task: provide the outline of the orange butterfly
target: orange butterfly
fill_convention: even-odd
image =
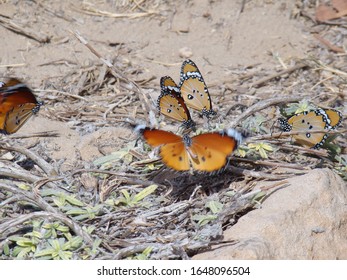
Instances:
[[[288,120],[281,118],[279,120],[280,127],[282,131],[287,132],[294,131],[303,132],[302,134],[292,135],[296,142],[307,147],[317,149],[323,145],[328,135],[329,134],[323,133],[310,133],[310,131],[319,130],[326,130],[335,129],[341,123],[342,119],[342,115],[339,111],[331,109],[324,109],[318,108],[318,109],[305,112],[297,114],[289,118]]]
[[[180,88],[180,92],[187,106],[193,109],[197,110],[201,112],[203,116],[209,118],[217,113],[212,109],[212,104],[210,96],[208,89],[200,72],[198,68],[194,62],[188,59],[189,60],[184,61],[181,67],[180,79],[180,83],[179,88]]]
[[[210,172],[220,170],[227,162],[227,157],[239,146],[243,139],[242,134],[232,128],[224,131],[207,133],[198,135],[191,137],[185,135],[182,137],[170,132],[161,130],[148,128],[144,125],[139,125],[134,129],[141,134],[149,145],[153,147],[159,147],[159,153],[164,163],[169,167],[175,170],[182,171],[190,170],[191,168],[198,171],[203,171]]]
[[[182,126],[187,129],[190,128],[195,128],[195,123],[192,119],[189,111],[183,99],[180,94],[180,90],[172,78],[167,76],[161,78],[160,84],[161,86],[161,93],[158,98],[157,105],[160,113],[173,119],[182,122]]]
[[[31,116],[39,111],[40,107],[43,103],[37,101],[31,90],[24,84],[18,80],[14,78],[10,78],[5,82],[0,82],[0,133],[9,134],[15,133]]]

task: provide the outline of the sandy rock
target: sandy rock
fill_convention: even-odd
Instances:
[[[183,47],[179,49],[179,56],[182,58],[186,59],[192,57],[193,53],[192,49],[188,47]]]
[[[135,139],[133,132],[129,129],[121,127],[111,127],[109,128],[102,128],[94,132],[83,137],[77,145],[77,149],[78,149],[83,160],[90,161],[94,160],[99,157],[103,156],[101,149],[105,155],[119,150],[122,145],[124,145],[125,140]]]
[[[261,208],[253,211],[242,217],[237,224],[224,232],[225,240],[239,240],[239,243],[196,255],[192,259],[347,259],[347,187],[345,182],[333,172],[327,169],[316,169],[305,175],[289,179],[290,186],[274,192],[263,204]]]

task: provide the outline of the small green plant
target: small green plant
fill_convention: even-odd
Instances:
[[[66,226],[61,224],[60,222],[46,223],[42,220],[34,220],[27,223],[29,227],[32,224],[33,229],[22,236],[12,236],[8,238],[3,250],[3,254],[9,258],[24,259],[33,259],[31,258],[40,259],[72,259],[73,252],[82,246],[82,238],[78,236],[73,237],[70,232],[70,229]]]
[[[220,213],[223,208],[223,204],[218,201],[212,200],[210,201],[208,201],[205,206],[206,208],[210,209],[210,210],[213,214],[217,214]]]
[[[94,256],[98,254],[99,250],[98,250],[102,241],[100,238],[96,238],[93,243],[92,248],[87,247],[83,249],[85,250],[84,251],[81,256],[82,256],[82,259],[87,260],[85,259],[89,259]]]
[[[208,214],[204,215],[196,214],[198,215],[193,215],[192,218],[195,222],[196,221],[199,226],[203,226],[209,223],[209,222],[214,220],[218,218],[218,216],[213,214]]]
[[[119,192],[123,195],[120,198],[116,199],[115,204],[116,205],[123,205],[129,207],[135,206],[142,200],[146,197],[153,193],[158,187],[158,185],[150,185],[138,193],[136,194],[130,195],[128,191],[124,189]]]
[[[72,195],[62,192],[54,190],[48,189],[46,189],[41,191],[41,196],[44,197],[49,196],[53,197],[53,202],[60,208],[65,206],[68,204],[76,206],[80,206],[80,207],[85,205],[82,201],[78,200],[74,195]]]
[[[35,252],[43,237],[41,232],[40,229],[44,221],[34,220],[26,224],[30,225],[28,226],[32,225],[33,228],[32,231],[27,233],[22,236],[13,236],[8,238],[9,242],[14,242],[15,246],[13,250],[12,251],[12,256],[21,259],[27,258]],[[11,255],[11,253],[9,249],[9,246],[7,246],[7,255]]]
[[[154,247],[147,247],[143,252],[132,257],[128,257],[127,259],[134,260],[148,260],[151,252],[152,252],[153,248]]]
[[[78,236],[76,236],[67,241],[66,240],[65,238],[53,239],[48,239],[48,244],[49,244],[48,248],[35,252],[35,257],[40,259],[67,260],[72,259],[73,254],[72,250],[73,251],[79,248],[82,244],[82,238]]]
[[[62,225],[58,222],[53,222],[55,223],[49,223],[42,226],[42,228],[46,229],[46,231],[43,237],[47,239],[52,237],[53,238],[57,238],[58,236],[58,232],[67,233],[69,232],[69,228],[66,226]]]
[[[269,144],[262,142],[258,142],[260,143],[250,143],[248,144],[248,148],[251,150],[253,150],[259,153],[259,154],[262,158],[267,159],[268,157],[267,152],[272,152],[273,150],[273,148]]]
[[[281,108],[280,110],[282,115],[286,117],[290,117],[296,114],[298,114],[308,111],[316,109],[316,107],[311,104],[306,100],[304,100],[298,103],[293,103],[289,104],[286,108]]]
[[[8,238],[10,242],[11,241],[15,242],[16,246],[14,248],[12,252],[12,256],[17,258],[18,259],[24,259],[29,257],[29,255],[35,253],[36,250],[39,243],[40,243],[41,235],[39,232],[35,231],[32,232],[24,235],[25,236],[20,237],[16,236]]]
[[[336,163],[334,167],[335,169],[342,178],[343,180],[347,181],[347,159],[344,157],[337,156],[335,157],[338,162]]]
[[[73,207],[69,206],[63,208],[63,209],[67,215],[71,215],[74,216],[74,219],[79,221],[87,219],[93,219],[98,215],[100,214],[101,210],[103,207],[104,206],[99,204],[93,207],[91,206],[86,206],[82,208],[77,207]]]
[[[242,126],[246,131],[250,131],[254,133],[268,133],[268,129],[263,125],[267,121],[265,117],[262,115],[257,113],[252,117],[247,118],[243,123]]]

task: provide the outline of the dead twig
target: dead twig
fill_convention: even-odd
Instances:
[[[85,14],[97,16],[101,16],[113,18],[125,18],[134,19],[142,17],[154,15],[158,15],[159,13],[156,11],[152,10],[148,10],[145,12],[124,13],[111,13],[107,11],[104,11],[96,9],[89,5],[83,5],[82,9],[80,11],[85,13]]]
[[[24,170],[16,170],[12,168],[0,168],[0,177],[6,177],[23,181],[31,183],[35,183],[40,180],[43,179],[35,175],[33,175],[29,172],[23,169]],[[50,187],[54,187],[54,185],[50,185]]]
[[[114,66],[111,62],[104,58],[90,45],[86,39],[82,37],[80,33],[78,31],[72,32],[74,31],[69,31],[96,56],[108,67],[112,75],[118,79],[128,84],[131,84],[139,99],[143,99],[142,105],[144,105],[144,111],[148,112],[149,120],[151,123],[151,116],[155,115],[151,107],[152,107],[148,98],[142,91],[138,85],[137,84],[137,83],[129,79],[124,75],[123,75],[121,71]]]
[[[0,68],[10,68],[19,67],[23,67],[27,65],[24,63],[20,63],[18,64],[6,64],[0,65]]]
[[[41,131],[43,132],[38,132],[27,134],[20,134],[22,133],[11,135],[6,136],[10,139],[21,139],[26,138],[41,137],[45,138],[50,137],[59,137],[59,135],[60,135],[58,131]]]
[[[298,153],[307,154],[319,157],[328,157],[328,153],[327,150],[321,149],[320,150],[302,147],[302,146],[295,145],[284,143],[283,141],[277,140],[268,140],[269,143],[276,144],[279,149],[289,150],[290,151],[294,154]]]
[[[56,209],[46,202],[42,197],[31,192],[22,190],[16,187],[7,185],[0,183],[0,189],[5,190],[12,193],[13,195],[17,195],[20,199],[18,200],[25,200],[34,205],[45,211],[58,214],[60,213],[60,211]],[[0,208],[4,206],[5,202],[1,202],[3,203],[0,203]]]
[[[312,35],[321,43],[325,46],[332,51],[339,53],[346,53],[346,51],[342,48],[334,45],[327,40],[320,36],[321,35],[316,34]]]
[[[335,74],[344,77],[342,78],[347,78],[347,72],[345,72],[341,70],[330,67],[326,65],[321,61],[314,59],[316,60],[312,60],[317,64],[318,68],[318,70],[324,70]]]
[[[233,166],[229,166],[228,168],[233,174],[242,175],[248,177],[264,179],[269,180],[277,180],[284,179],[288,178],[288,175],[274,175],[263,172],[245,169],[239,168]],[[305,174],[305,172],[304,172],[301,174]]]
[[[25,36],[31,39],[33,39],[39,42],[40,43],[49,43],[50,41],[50,37],[47,35],[43,35],[33,30],[26,27],[23,27],[9,19],[6,18],[2,16],[0,16],[0,24],[6,28],[14,32]]]
[[[260,165],[274,167],[278,168],[279,167],[284,168],[297,169],[299,170],[306,169],[308,170],[311,169],[306,166],[303,166],[299,164],[295,164],[280,162],[276,161],[264,160],[255,160],[242,158],[236,157],[231,157],[232,161],[238,162],[242,162],[247,163],[258,166]]]
[[[267,77],[261,79],[255,82],[250,86],[252,87],[258,87],[271,80],[278,77],[295,71],[301,69],[308,67],[309,67],[309,65],[302,63],[301,63],[292,67],[281,71],[277,73],[275,73]]]
[[[28,149],[16,146],[12,146],[2,145],[0,143],[0,149],[3,149],[9,151],[14,151],[22,154],[34,161],[48,176],[57,176],[58,174],[58,172],[47,162],[41,157],[37,155]]]
[[[238,125],[241,120],[245,119],[250,116],[257,112],[272,106],[283,103],[296,102],[301,100],[304,98],[301,96],[281,96],[283,97],[278,97],[260,101],[256,103],[250,107],[230,123],[229,127],[234,127]],[[229,108],[225,115],[229,114],[232,108],[233,107]]]

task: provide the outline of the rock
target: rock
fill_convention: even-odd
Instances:
[[[181,58],[185,58],[186,59],[192,57],[193,53],[191,49],[192,48],[186,47],[181,47],[183,48],[179,49],[179,55]]]
[[[214,250],[196,255],[192,259],[296,259],[347,259],[347,187],[345,182],[330,169],[315,169],[304,175],[295,177],[289,179],[290,186],[278,190],[271,194],[264,202],[261,208],[250,212],[239,219],[238,223],[224,232],[224,240],[238,240],[239,243],[219,248],[215,247]]]
[[[131,129],[120,127],[108,127],[102,128],[94,132],[89,134],[82,137],[80,141],[76,146],[80,154],[82,160],[87,161],[92,161],[99,157],[109,154],[116,151],[120,150],[126,139],[132,139],[133,133]]]

